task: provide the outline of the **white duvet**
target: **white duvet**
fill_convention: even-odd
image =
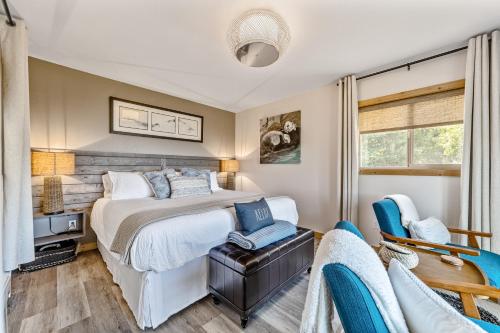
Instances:
[[[236,218],[234,208],[210,211],[206,213],[182,216],[164,220],[148,225],[141,230],[133,243],[131,251],[131,263],[133,268],[138,271],[146,271],[151,270],[159,272],[179,267],[192,260],[207,254],[211,248],[225,242],[229,232],[236,229]],[[131,214],[144,210],[176,205],[191,200],[195,201],[220,199],[244,196],[252,193],[221,190],[203,198],[185,198],[158,200],[151,198],[120,200],[113,200],[106,198],[99,199],[94,205],[91,217],[91,227],[95,232],[99,241],[109,250],[117,229],[123,220]],[[274,219],[286,220],[296,225],[298,221],[298,214],[294,200],[286,197],[266,198]],[[120,255],[113,253],[118,260]]]

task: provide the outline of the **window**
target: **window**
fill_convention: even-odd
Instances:
[[[462,159],[463,123],[463,80],[444,84],[360,102],[359,124],[360,134],[360,162],[362,173],[381,173],[380,169],[399,169],[399,174],[403,174],[400,169],[413,170],[458,170]],[[373,168],[374,172],[362,172]]]

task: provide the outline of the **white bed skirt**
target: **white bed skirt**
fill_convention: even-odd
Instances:
[[[128,266],[122,264],[98,241],[98,248],[113,277],[113,281],[120,286],[124,298],[135,317],[138,326],[142,329],[149,327],[156,328],[171,316],[202,298],[208,295],[208,256],[199,257],[178,268],[157,273],[153,271],[139,272]]]

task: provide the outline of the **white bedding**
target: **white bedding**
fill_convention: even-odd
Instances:
[[[131,254],[132,267],[138,271],[147,271],[151,270],[159,272],[180,267],[192,260],[208,254],[210,248],[225,242],[229,232],[236,229],[236,220],[234,208],[210,211],[206,213],[176,217],[164,220],[148,225],[142,229],[132,245]],[[205,197],[157,200],[153,198],[148,198],[121,200],[112,200],[108,198],[101,198],[94,205],[91,217],[91,225],[96,234],[99,241],[108,251],[118,228],[121,222],[129,215],[147,209],[154,209],[170,205],[175,206],[190,200],[197,201],[230,198],[234,196],[245,196],[250,193],[222,190]],[[267,198],[267,201],[274,218],[288,221],[297,225],[298,215],[294,200],[286,197]],[[119,259],[119,254],[113,253],[114,257]]]

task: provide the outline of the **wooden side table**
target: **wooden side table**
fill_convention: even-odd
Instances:
[[[489,286],[489,280],[483,270],[473,262],[463,259],[464,265],[462,266],[455,266],[442,262],[440,257],[441,253],[436,252],[429,250],[398,244],[416,252],[419,258],[419,264],[411,270],[414,274],[425,282],[425,280],[446,280],[452,282],[463,282]],[[373,247],[378,254],[378,252],[380,247],[378,245]]]

